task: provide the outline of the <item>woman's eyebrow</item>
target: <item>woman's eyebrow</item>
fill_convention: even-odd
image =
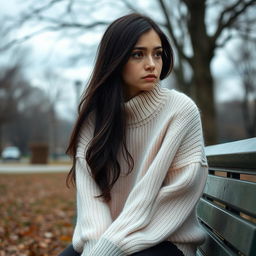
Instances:
[[[136,46],[132,49],[135,50],[147,50],[147,47],[137,46]],[[154,50],[158,49],[162,49],[164,47],[160,46],[157,46],[153,48]]]

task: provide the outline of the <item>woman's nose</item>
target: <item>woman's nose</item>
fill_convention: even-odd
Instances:
[[[147,70],[154,70],[155,68],[155,63],[152,57],[150,57],[152,56],[148,57],[146,61],[145,68]]]

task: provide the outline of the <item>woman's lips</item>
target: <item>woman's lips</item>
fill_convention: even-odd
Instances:
[[[148,75],[144,77],[143,78],[143,79],[149,82],[154,82],[155,81],[157,77],[154,75]]]

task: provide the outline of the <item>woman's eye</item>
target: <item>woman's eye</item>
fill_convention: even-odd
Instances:
[[[142,57],[143,57],[143,53],[141,52],[133,52],[131,55],[133,58],[138,59]]]
[[[160,58],[162,57],[162,51],[159,51],[155,53],[155,57]]]

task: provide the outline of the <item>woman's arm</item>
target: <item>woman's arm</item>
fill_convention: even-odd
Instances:
[[[122,242],[121,247],[125,253],[124,255],[136,252],[155,245],[155,244],[165,240],[176,232],[185,222],[195,208],[198,201],[202,194],[205,184],[208,172],[208,168],[200,164],[202,163],[192,163],[177,170],[170,170],[170,179],[169,183],[162,187],[152,207],[149,223],[142,228],[137,230],[136,232],[132,232],[128,231],[126,236]],[[195,239],[199,234],[201,240],[201,233],[187,234],[188,238],[191,234]]]
[[[201,163],[192,163],[179,169],[171,170],[173,178],[168,185],[161,188],[156,198],[152,201],[152,205],[143,204],[149,198],[144,194],[137,194],[137,201],[124,210],[119,217],[102,236],[89,255],[98,256],[102,255],[109,256],[122,256],[131,254],[150,247],[164,240],[174,233],[185,221],[195,207],[202,193],[205,183],[207,175],[207,167],[201,165]],[[135,194],[131,194],[135,199]],[[140,203],[138,204],[139,199]]]
[[[81,252],[83,251],[86,256],[93,246],[98,240],[107,228],[111,225],[112,221],[110,210],[107,204],[103,202],[100,198],[94,198],[101,193],[98,187],[93,179],[90,175],[86,161],[80,157],[76,157],[76,178],[77,200],[77,221],[72,242],[74,247],[76,251]]]

